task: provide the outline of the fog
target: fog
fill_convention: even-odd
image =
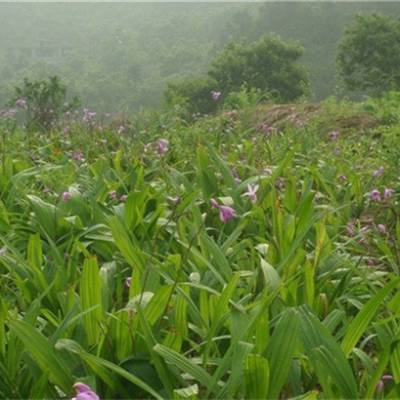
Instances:
[[[335,50],[344,28],[354,17],[355,13],[377,11],[394,16],[400,16],[400,3],[281,3],[165,3],[0,3],[0,104],[4,104],[10,96],[14,88],[24,77],[37,78],[57,74],[66,83],[71,94],[78,94],[84,104],[101,111],[136,111],[142,108],[157,107],[162,103],[162,94],[166,83],[183,76],[195,75],[206,71],[212,57],[230,40],[252,41],[266,33],[276,33],[284,39],[298,41],[305,49],[302,62],[308,67],[314,99],[321,99],[339,93],[335,75]]]

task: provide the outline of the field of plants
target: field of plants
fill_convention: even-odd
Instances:
[[[89,110],[69,116],[60,126],[41,131],[21,127],[14,122],[14,111],[3,109],[0,121],[0,289],[0,398],[42,399],[69,398],[80,400],[113,399],[339,399],[400,398],[400,183],[399,178],[400,142],[400,96],[393,93],[380,100],[351,103],[330,100],[320,104],[255,106],[223,111],[212,117],[193,117],[193,122],[184,122],[177,109],[163,114],[149,113],[128,121],[97,115]]]

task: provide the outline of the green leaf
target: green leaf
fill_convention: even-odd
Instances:
[[[189,359],[182,355],[160,344],[156,344],[153,348],[155,352],[156,352],[168,362],[191,376],[198,382],[204,386],[207,387],[212,378],[204,369],[194,363]]]
[[[400,281],[400,278],[396,278],[391,282],[377,292],[362,308],[347,328],[347,332],[343,339],[341,346],[346,356],[348,356],[368,327],[371,321],[377,312],[382,303],[391,290],[395,288]]]
[[[100,326],[103,318],[102,297],[102,280],[99,273],[99,269],[96,258],[94,257],[85,260],[82,272],[80,287],[80,295],[82,311],[92,310],[90,312],[86,313],[82,316],[87,337],[89,344],[98,344],[101,331]]]
[[[278,398],[281,390],[287,379],[293,357],[298,347],[299,339],[299,321],[298,314],[292,309],[287,309],[283,314],[276,326],[270,339],[267,350],[267,356],[270,368],[270,383],[269,387],[268,398]]]
[[[248,399],[266,399],[268,394],[270,374],[268,361],[263,357],[257,354],[251,354],[247,356],[245,361],[244,372],[244,382],[246,397]]]
[[[49,340],[40,333],[30,324],[24,321],[16,321],[10,320],[10,326],[12,330],[24,344],[26,350],[41,369],[43,374],[47,374],[52,382],[61,388],[66,393],[70,393],[74,382],[74,379],[61,353],[57,351],[55,347],[51,344]]]

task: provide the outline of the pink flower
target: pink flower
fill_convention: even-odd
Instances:
[[[221,92],[219,91],[211,91],[211,95],[213,100],[216,101],[218,101],[221,95]]]
[[[219,208],[219,204],[218,203],[215,199],[211,199],[210,201],[211,205],[212,208],[217,209]]]
[[[128,197],[128,195],[124,194],[120,196],[120,201],[122,202],[126,202],[126,201]]]
[[[110,191],[108,194],[109,198],[112,200],[116,200],[117,198],[117,192],[115,191]]]
[[[346,229],[349,236],[354,236],[355,232],[355,226],[354,221],[353,223],[352,221],[348,223]]]
[[[72,153],[72,157],[75,161],[80,162],[84,161],[84,157],[82,151],[78,150]]]
[[[344,175],[340,175],[338,178],[340,182],[341,181],[343,183],[347,182],[348,178]]]
[[[372,173],[372,176],[375,177],[379,177],[383,175],[384,171],[384,167],[382,166],[380,167]]]
[[[68,191],[66,191],[62,193],[61,197],[63,201],[67,201],[71,199],[72,196],[70,192]]]
[[[333,131],[331,132],[330,132],[329,136],[332,141],[336,141],[337,140],[339,136],[339,132],[337,131]]]
[[[84,108],[83,111],[84,114],[82,120],[83,118],[83,121],[88,123],[92,122],[95,117],[97,113],[89,110],[90,109]]]
[[[25,99],[21,98],[17,100],[16,99],[15,106],[18,108],[25,109],[27,108],[27,104]]]
[[[262,123],[260,127],[263,132],[267,135],[271,135],[272,131],[273,128],[269,125],[266,123]]]
[[[231,219],[236,216],[236,211],[231,207],[223,205],[220,205],[219,208],[220,214],[219,212],[220,220],[224,223],[225,223],[229,221]]]
[[[236,216],[236,210],[231,207],[223,205],[219,205],[217,201],[214,199],[210,199],[211,207],[215,209],[219,209],[219,214],[220,220],[224,223],[228,222],[231,219]]]
[[[166,139],[158,139],[157,144],[157,151],[159,155],[165,154],[169,149],[169,141]]]
[[[253,185],[249,184],[248,186],[247,184],[247,192],[246,192],[242,195],[245,196],[249,197],[249,198],[253,204],[257,202],[257,192],[259,188],[259,185]]]
[[[381,194],[379,190],[375,189],[370,192],[370,199],[373,201],[377,202],[381,201]]]
[[[378,224],[378,229],[381,234],[385,234],[386,232],[386,226],[383,224]]]
[[[370,258],[369,257],[366,261],[367,265],[371,267],[374,267],[376,264],[374,259]]]
[[[79,382],[73,385],[76,392],[76,397],[75,397],[70,400],[100,400],[99,396],[87,385]]]
[[[384,388],[384,384],[386,381],[390,381],[393,380],[393,376],[391,375],[383,375],[376,386],[376,391],[377,393],[381,393],[382,392]]]
[[[392,197],[392,196],[395,192],[395,190],[390,188],[385,188],[384,191],[384,199],[388,199]]]

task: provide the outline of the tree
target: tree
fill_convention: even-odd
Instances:
[[[267,98],[282,102],[292,101],[308,93],[309,84],[307,71],[298,61],[303,52],[302,48],[292,43],[287,43],[275,36],[264,36],[257,41],[249,44],[236,42],[229,43],[213,60],[210,69],[206,75],[190,78],[168,84],[164,96],[168,104],[178,104],[182,106],[190,113],[208,113],[216,111],[219,105],[233,93],[242,94],[257,93],[258,97]]]
[[[213,60],[209,75],[218,82],[220,91],[226,94],[234,91],[238,91],[245,85],[251,88],[255,88],[269,93],[279,101],[292,101],[308,93],[309,82],[305,67],[298,62],[303,53],[303,48],[291,42],[285,42],[278,37],[266,35],[257,41],[249,44],[239,43],[232,43],[225,47]]]
[[[364,91],[373,95],[378,95],[386,91],[400,89],[400,22],[390,17],[375,13],[370,15],[358,15],[354,24],[348,26],[338,47],[337,60],[337,64],[339,75],[346,89],[350,91]]]

